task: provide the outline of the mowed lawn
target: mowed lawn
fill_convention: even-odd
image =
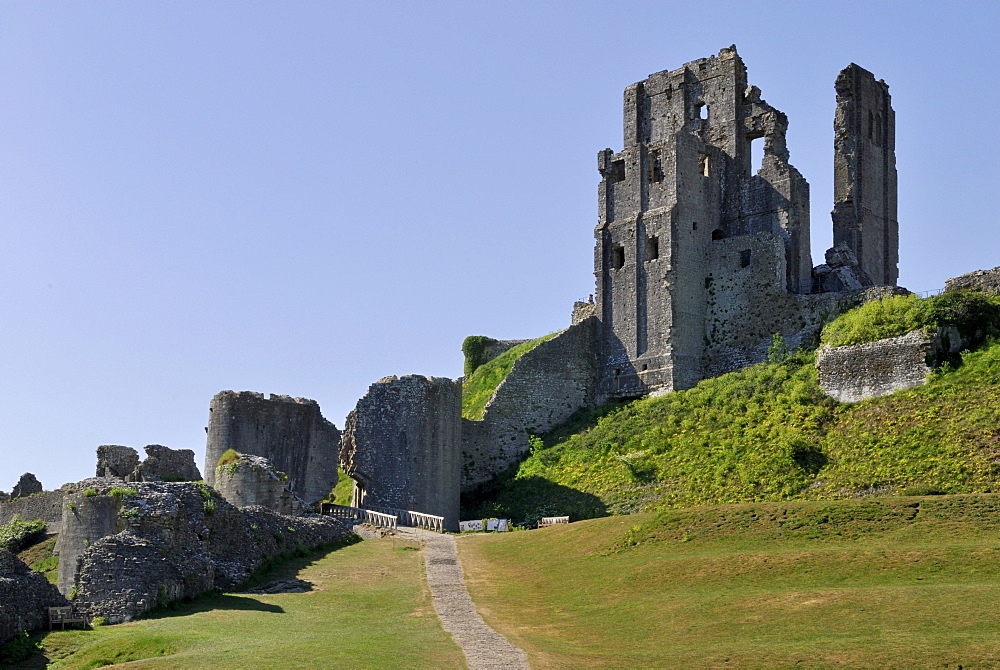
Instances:
[[[470,592],[486,621],[527,651],[533,668],[819,667],[910,668],[1000,667],[1000,499],[993,495],[724,506],[590,520],[530,532],[462,537],[458,544]]]
[[[92,631],[56,631],[42,639],[54,668],[86,668],[130,662],[128,668],[465,668],[463,653],[442,628],[434,610],[424,575],[423,553],[404,541],[388,539],[366,541],[311,558],[294,560],[268,576],[266,581],[294,577],[313,583],[311,592],[268,595],[229,594],[207,597],[166,612],[160,616],[126,624],[100,627]]]

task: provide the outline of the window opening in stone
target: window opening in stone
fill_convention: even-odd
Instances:
[[[612,161],[611,170],[609,177],[609,181],[613,182],[620,182],[625,180],[625,161],[623,160]]]
[[[712,240],[715,241],[721,240],[725,238],[725,232],[721,229],[715,229],[712,233]]]
[[[620,246],[617,246],[612,248],[612,265],[614,269],[621,269],[625,263],[625,256],[624,247]]]
[[[641,369],[643,372],[647,371],[648,367],[648,365],[647,364],[643,364]]]
[[[703,120],[709,120],[709,106],[705,103],[701,102],[696,104],[696,110],[698,117]]]
[[[660,159],[658,153],[653,153],[650,157],[650,161],[649,180],[652,182],[661,182],[663,179],[663,173]]]
[[[692,230],[696,230],[695,231],[698,229],[698,222],[693,222],[692,225]]]
[[[658,237],[652,236],[647,239],[645,250],[645,261],[651,261],[659,258],[658,243]]]
[[[740,267],[745,268],[749,267],[751,262],[751,250],[744,250],[740,252]]]
[[[873,112],[869,111],[868,116],[868,139],[874,142],[874,130],[875,124]]]
[[[750,162],[750,175],[757,175],[763,166],[764,150],[764,137],[751,138],[749,142]]]
[[[699,170],[701,175],[705,177],[710,177],[710,158],[709,154],[705,153],[700,153],[700,157]]]
[[[875,114],[875,144],[882,147],[883,143],[882,122],[880,114]]]

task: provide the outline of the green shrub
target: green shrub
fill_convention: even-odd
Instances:
[[[121,499],[127,496],[131,496],[136,494],[137,490],[135,488],[117,487],[112,487],[109,492],[110,495],[116,498]]]
[[[98,495],[96,490],[92,488],[88,488],[82,493],[83,497],[93,497]]]
[[[986,295],[980,292],[960,290],[924,299],[914,296],[892,296],[869,302],[843,314],[822,329],[821,343],[832,346],[842,346],[859,344],[902,335],[919,328],[932,327],[955,326],[965,341],[1000,333],[1000,297]]]
[[[44,532],[46,528],[45,522],[41,520],[29,521],[23,521],[16,514],[13,519],[7,524],[0,526],[0,548],[15,553],[32,542],[38,536]]]
[[[485,351],[487,346],[497,342],[495,339],[484,336],[479,336],[475,335],[466,337],[462,344],[462,351],[465,357],[464,364],[464,375],[467,377],[472,374],[482,365],[486,362],[486,358]]]
[[[4,644],[0,645],[0,666],[4,666],[26,660],[42,651],[42,645],[37,641],[32,639],[26,631],[22,631],[18,636]]]
[[[232,449],[228,449],[220,456],[216,464],[216,468],[218,468],[230,464],[236,464],[240,459],[240,453]]]

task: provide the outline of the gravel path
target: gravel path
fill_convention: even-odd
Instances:
[[[427,579],[432,593],[434,607],[446,631],[450,633],[465,654],[470,670],[488,670],[529,669],[526,654],[486,624],[475,608],[465,586],[460,562],[457,554],[454,536],[409,528],[400,528],[400,535],[413,535],[425,543]]]

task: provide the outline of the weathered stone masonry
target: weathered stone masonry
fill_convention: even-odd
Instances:
[[[229,449],[266,458],[289,478],[287,486],[310,505],[327,496],[337,481],[337,463],[341,437],[340,432],[334,425],[323,418],[318,404],[312,400],[272,394],[267,400],[262,393],[222,391],[213,398],[210,407],[205,469],[205,482],[215,485],[215,467],[221,455]]]
[[[458,531],[461,460],[461,385],[449,379],[409,375],[400,378],[389,376],[374,383],[347,418],[341,454],[341,463],[344,470],[355,481],[354,504],[416,511],[444,517],[446,530]]]
[[[597,320],[591,317],[565,330],[553,338],[542,343],[519,358],[486,407],[482,421],[462,420],[462,491],[468,491],[488,481],[522,459],[530,448],[528,441],[530,434],[541,435],[567,420],[577,410],[594,403],[596,363],[594,343]]]
[[[838,77],[835,242],[825,265],[813,270],[809,245],[809,188],[804,178],[790,163],[785,141],[787,117],[761,99],[759,89],[747,83],[746,69],[733,46],[716,56],[691,62],[676,70],[656,73],[625,90],[623,151],[601,150],[597,162],[601,176],[594,262],[601,327],[598,342],[600,363],[598,399],[637,396],[653,391],[687,388],[705,378],[761,361],[774,332],[798,343],[809,338],[844,302],[840,292],[895,282],[898,232],[895,217],[894,121],[885,84],[853,64]],[[761,168],[751,165],[751,146],[760,140]],[[871,111],[878,128],[857,121]],[[829,291],[821,296],[809,295],[814,289]]]

